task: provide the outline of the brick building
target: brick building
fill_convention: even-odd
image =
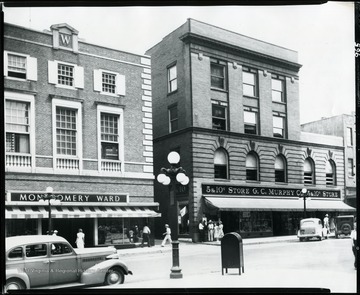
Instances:
[[[301,125],[301,131],[329,135],[338,136],[343,138],[344,149],[345,183],[345,190],[344,201],[353,207],[357,207],[356,190],[356,122],[355,113],[350,114],[352,115],[345,114],[334,116],[311,122],[306,123]]]
[[[7,236],[25,234],[46,234],[48,227],[48,205],[39,201],[47,193],[60,199],[61,205],[51,205],[53,228],[73,244],[78,228],[82,228],[86,238],[85,245],[93,245],[114,243],[121,244],[129,242],[126,233],[137,225],[141,229],[145,223],[153,224],[154,218],[161,215],[157,213],[158,203],[154,202],[153,185],[152,104],[150,58],[85,42],[78,37],[78,31],[66,24],[52,25],[50,31],[46,30],[42,32],[10,24],[4,24],[4,79],[6,151],[5,184],[6,194],[5,211]]]
[[[351,212],[355,210],[344,203],[344,146],[340,137],[323,135],[315,136],[301,132],[299,114],[299,65],[297,52],[245,36],[188,18],[184,24],[166,36],[145,53],[151,56],[152,65],[154,133],[154,175],[159,174],[161,167],[170,166],[165,157],[174,149],[181,155],[180,165],[185,169],[190,181],[186,187],[177,186],[177,197],[179,213],[178,220],[180,234],[191,237],[195,241],[199,240],[198,225],[201,220],[222,220],[225,232],[238,231],[244,237],[296,234],[299,221],[303,216],[305,198],[308,216],[323,218],[326,212],[333,217],[342,212]],[[155,182],[155,201],[159,202],[162,215],[161,223],[155,228],[162,228],[169,218],[166,213],[169,204],[167,187]],[[303,187],[307,189],[306,194],[302,192]]]

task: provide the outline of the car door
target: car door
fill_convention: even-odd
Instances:
[[[60,242],[55,242],[50,244],[51,253],[50,254],[50,284],[53,285],[75,282],[79,279],[80,274],[78,269],[77,260],[77,256],[73,249],[68,243]]]
[[[47,247],[47,243],[35,243],[33,244],[29,244],[25,246],[24,272],[28,275],[30,282],[30,288],[34,287],[41,286],[49,284],[49,267],[50,263],[48,255]]]

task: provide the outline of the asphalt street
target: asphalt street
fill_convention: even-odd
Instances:
[[[125,261],[135,275],[125,277],[125,284],[109,288],[122,288],[126,289],[139,288],[221,288],[328,288],[332,292],[349,293],[355,293],[357,289],[356,282],[356,271],[353,265],[353,255],[351,251],[351,242],[349,238],[339,239],[332,238],[320,241],[299,242],[295,236],[272,239],[266,238],[243,240],[245,272],[240,275],[238,269],[230,269],[227,274],[222,275],[221,262],[221,250],[220,243],[196,244],[184,241],[180,243],[180,265],[183,275],[183,279],[169,279],[170,269],[172,265],[172,255],[171,246],[162,247],[158,244],[150,248],[140,248],[120,250],[121,259]]]

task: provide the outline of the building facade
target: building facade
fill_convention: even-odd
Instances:
[[[140,230],[145,223],[153,225],[155,217],[159,217],[158,203],[154,202],[153,179],[152,107],[150,58],[85,42],[78,37],[79,31],[66,24],[51,25],[51,30],[42,32],[10,24],[4,24],[4,55],[5,155],[5,199],[6,235],[37,234],[47,234],[49,219],[49,209],[51,209],[52,229],[58,230],[59,234],[73,243],[78,229],[82,228],[85,234],[85,246],[129,243],[128,234],[137,224]],[[58,198],[61,204],[50,203],[40,201],[46,195]]]
[[[299,222],[304,215],[323,218],[326,213],[334,216],[343,212],[353,212],[354,209],[344,204],[344,148],[340,137],[323,135],[316,137],[301,132],[299,115],[299,71],[301,66],[298,62],[297,52],[251,38],[204,23],[189,18],[185,24],[173,31],[145,53],[152,58],[153,101],[154,129],[154,175],[160,174],[160,168],[169,166],[166,159],[169,152],[175,150],[181,155],[180,165],[185,169],[190,181],[186,187],[178,186],[176,191],[179,211],[178,222],[180,234],[191,237],[195,241],[199,240],[198,224],[203,220],[223,221],[225,232],[237,231],[244,237],[296,234]],[[155,201],[159,202],[162,218],[156,228],[161,228],[171,217],[166,214],[169,201],[168,188],[155,182]],[[329,164],[332,169],[327,173]]]
[[[351,206],[357,208],[356,189],[356,122],[355,113],[350,114],[352,115],[345,114],[322,119],[317,121],[305,123],[301,125],[301,130],[305,132],[309,132],[328,135],[338,136],[343,138],[345,165],[345,190],[344,201]]]

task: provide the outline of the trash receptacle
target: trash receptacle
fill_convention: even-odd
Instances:
[[[235,232],[231,232],[224,235],[221,241],[221,249],[222,271],[222,276],[224,273],[224,268],[228,273],[228,268],[239,268],[239,275],[241,275],[241,270],[244,274],[244,265],[243,244],[242,240],[241,235]]]

